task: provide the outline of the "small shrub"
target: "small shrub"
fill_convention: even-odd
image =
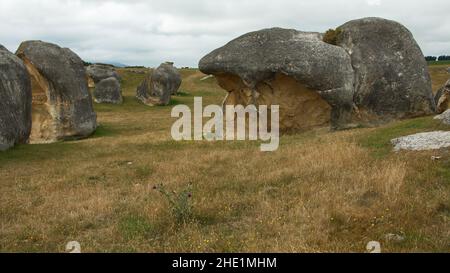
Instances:
[[[336,29],[330,29],[324,34],[323,41],[329,44],[336,45],[337,45],[339,35],[341,34],[342,30],[338,28]]]
[[[163,184],[158,184],[160,185],[154,186],[154,190],[156,190],[162,194],[166,198],[169,203],[171,213],[175,219],[178,224],[185,224],[191,221],[193,217],[191,200],[192,198],[192,185],[190,184],[184,189],[178,193],[175,191],[168,191]]]

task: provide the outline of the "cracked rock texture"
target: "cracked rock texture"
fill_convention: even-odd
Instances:
[[[31,129],[31,87],[30,78],[22,61],[16,56],[1,45],[0,46],[0,151],[6,150],[19,143],[27,143]]]
[[[60,47],[56,45],[40,41],[27,41],[22,43],[16,53],[23,61],[31,77],[32,91],[32,128],[30,138],[30,143],[49,143],[61,140],[82,138],[91,135],[95,130],[97,125],[96,120],[96,115],[93,109],[92,98],[88,91],[88,87],[85,70],[82,60],[73,52],[69,49]]]
[[[397,138],[390,141],[394,146],[394,151],[405,150],[412,150],[416,151],[425,150],[432,150],[450,147],[450,131],[436,131],[432,132],[420,133],[403,137]]]
[[[142,102],[147,105],[152,106],[162,106],[170,104],[171,95],[176,95],[180,86],[181,86],[182,80],[181,76],[177,69],[173,65],[173,63],[167,62],[162,64],[156,69],[152,73],[148,73],[143,81],[137,89],[136,93],[136,97]]]
[[[100,81],[95,87],[95,89],[93,93],[94,99],[96,103],[98,103],[123,104],[123,99],[121,91],[121,87],[119,81],[114,77],[110,77]]]

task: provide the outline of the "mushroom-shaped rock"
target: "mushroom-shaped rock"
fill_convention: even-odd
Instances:
[[[120,77],[118,73],[116,71],[114,67],[115,66],[104,64],[91,64],[93,65],[89,65],[86,69],[86,72],[89,78],[91,78],[94,83],[96,84],[101,81],[108,78],[113,77],[120,81]]]
[[[119,81],[114,77],[109,77],[109,78],[102,80],[97,84],[93,93],[94,98],[95,102],[100,103],[122,104],[123,100],[122,94],[121,93],[121,89]]]
[[[180,86],[182,81],[181,76],[177,70],[173,65],[173,63],[163,63],[156,69],[151,73],[147,74],[144,80],[137,89],[137,93],[136,97],[144,103],[144,104],[152,106],[157,105],[167,105],[170,103],[171,95],[176,94]]]
[[[31,128],[31,87],[30,78],[26,69],[22,61],[16,56],[0,45],[0,151],[3,151],[19,143],[26,143],[29,137]]]
[[[334,128],[346,127],[350,120],[351,111],[353,107],[353,72],[349,55],[342,48],[325,43],[319,33],[303,32],[291,29],[274,28],[248,33],[211,52],[200,60],[199,67],[203,73],[214,75],[221,87],[229,92],[223,104],[236,105],[280,105],[280,129],[284,131],[299,130],[304,130],[331,123]]]
[[[446,111],[450,102],[450,80],[448,80],[444,86],[438,90],[435,96],[436,107],[436,111],[439,115],[440,114]]]
[[[56,45],[40,41],[27,41],[22,43],[16,53],[23,61],[31,77],[32,95],[32,128],[30,138],[30,143],[48,143],[67,139],[82,138],[90,135],[96,130],[96,115],[93,109],[93,105],[91,96],[89,92],[83,62],[76,54],[69,49],[60,47]]]
[[[431,114],[435,111],[435,106],[427,64],[422,52],[409,30],[397,22],[379,18],[364,18],[348,22],[337,28],[337,45],[341,46],[350,54],[353,67],[355,71],[355,104],[369,121],[388,121],[394,119],[412,117]]]

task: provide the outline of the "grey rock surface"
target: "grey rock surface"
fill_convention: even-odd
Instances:
[[[337,44],[346,50],[351,57],[351,61],[355,72],[355,93],[354,100],[357,106],[382,119],[391,119],[412,117],[431,114],[435,111],[435,103],[433,97],[428,67],[421,50],[410,31],[402,25],[396,22],[380,18],[364,18],[348,22],[338,28],[339,32]]]
[[[153,72],[152,77],[152,86],[155,92],[161,94],[168,92],[172,95],[176,95],[181,85],[182,81],[181,75],[176,67],[171,62],[167,62],[162,64]]]
[[[148,73],[143,81],[137,89],[136,93],[136,97],[145,104],[152,106],[157,105],[167,105],[170,103],[171,95],[176,95],[182,81],[181,76],[178,71],[173,65],[172,63],[163,63],[156,69],[152,73]]]
[[[397,138],[390,141],[394,146],[394,151],[407,150],[419,151],[424,150],[432,150],[450,147],[450,131],[436,131],[430,132],[420,133],[403,137]]]
[[[437,92],[434,98],[436,105],[436,111],[438,114],[442,113],[448,109],[448,105],[450,102],[450,80],[448,80],[443,87],[440,88]]]
[[[93,109],[92,97],[88,91],[87,79],[83,62],[74,52],[67,48],[62,48],[57,45],[40,41],[27,41],[22,43],[15,54],[22,59],[31,77],[33,101],[32,110],[33,121],[30,142],[35,143],[47,143],[62,140],[87,137],[95,131],[97,125],[96,120],[96,114]]]
[[[31,92],[31,84],[29,75],[22,61],[16,56],[0,44],[0,151],[6,150],[19,143],[27,143],[31,129],[31,103],[32,99]]]
[[[115,66],[104,64],[92,64],[87,67],[86,70],[87,75],[93,79],[94,83],[97,83],[105,79],[112,77],[116,78],[120,83],[121,79],[119,75],[116,71],[114,67]]]
[[[349,114],[353,107],[353,89],[354,75],[350,57],[344,49],[323,42],[321,33],[303,32],[291,29],[272,28],[248,33],[233,40],[224,46],[213,51],[200,60],[199,67],[203,73],[218,76],[225,74],[235,75],[239,77],[246,86],[255,93],[258,85],[274,78],[277,72],[293,78],[308,88],[317,92],[332,107],[331,122],[335,128],[348,122]],[[253,94],[253,101],[257,99]]]
[[[93,94],[95,102],[100,103],[122,104],[123,102],[123,98],[121,93],[121,89],[119,81],[114,77],[110,77],[100,81],[95,87]]]
[[[436,117],[433,118],[436,120],[440,120],[443,124],[450,125],[450,109],[448,110],[447,110],[441,114],[436,116]]]

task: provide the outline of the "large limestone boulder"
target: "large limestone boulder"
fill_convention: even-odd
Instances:
[[[0,151],[3,151],[19,143],[26,143],[29,137],[31,128],[31,87],[30,78],[26,69],[22,61],[16,56],[0,45]]]
[[[115,66],[104,64],[91,64],[93,65],[89,65],[86,69],[86,72],[89,78],[96,84],[105,79],[112,77],[116,78],[119,82],[121,80],[119,75],[116,71],[114,67]]]
[[[399,118],[406,118],[431,114],[436,110],[431,87],[431,82],[426,61],[421,50],[408,29],[396,22],[379,18],[365,18],[349,22],[337,28],[338,32],[337,44],[346,50],[351,57],[351,61],[355,72],[355,102],[359,109],[361,115],[370,120],[376,120],[386,121]]]
[[[344,49],[322,42],[322,35],[317,33],[303,32],[291,29],[273,28],[249,33],[244,35],[213,51],[200,60],[199,67],[203,73],[214,75],[221,87],[229,92],[223,104],[236,105],[280,105],[280,129],[285,131],[292,130],[304,130],[331,123],[334,128],[346,127],[350,121],[351,112],[353,108],[353,90],[354,76],[350,57]]]
[[[167,105],[170,103],[171,95],[176,95],[182,81],[181,76],[173,64],[168,62],[162,64],[156,69],[151,73],[147,74],[143,81],[137,89],[136,93],[137,93],[136,97],[145,104],[150,106],[161,105]]]
[[[27,41],[22,43],[16,53],[23,61],[31,77],[32,91],[32,128],[30,138],[30,143],[48,143],[67,139],[82,138],[90,135],[96,130],[96,115],[93,109],[92,99],[88,89],[85,71],[82,60],[73,52],[69,49],[60,47],[57,45],[39,41]]]
[[[123,98],[121,93],[121,89],[119,81],[114,77],[110,77],[108,78],[100,81],[95,87],[95,89],[93,93],[94,99],[96,103],[105,103],[118,104],[122,104],[123,100]]]
[[[438,90],[435,96],[436,107],[436,111],[439,115],[440,114],[446,111],[450,102],[450,80],[448,80],[444,86]]]

